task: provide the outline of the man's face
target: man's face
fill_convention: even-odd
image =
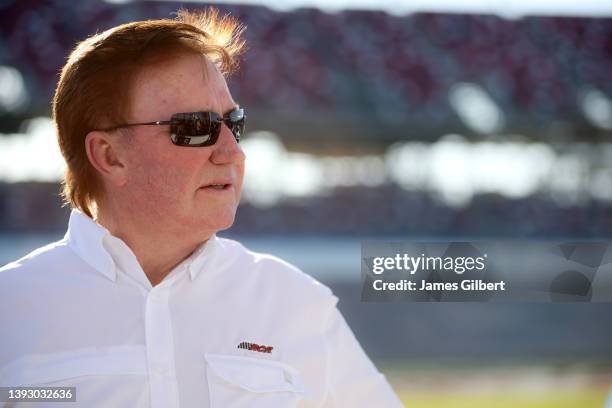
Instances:
[[[132,128],[133,138],[126,151],[129,172],[127,183],[123,188],[124,196],[129,203],[128,207],[136,216],[147,217],[152,226],[171,233],[189,234],[193,237],[205,239],[212,233],[232,226],[243,183],[245,155],[224,123],[216,145],[204,147],[187,147],[174,145],[170,138],[169,126],[138,126]],[[173,113],[204,111],[212,111],[224,115],[236,107],[224,78],[209,60],[201,56],[188,54],[161,65],[148,67],[138,75],[131,91],[131,110],[128,116],[130,123],[169,120]],[[217,185],[226,185],[222,189]]]

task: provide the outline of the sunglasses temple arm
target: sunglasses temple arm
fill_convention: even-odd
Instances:
[[[116,130],[117,129],[128,127],[138,126],[151,125],[170,125],[172,121],[154,121],[156,122],[136,123],[124,124],[111,127],[102,129],[98,129],[101,131],[107,132]]]
[[[169,125],[173,122],[169,121],[156,121],[154,122],[138,123],[128,124],[123,126],[132,126],[151,125]]]

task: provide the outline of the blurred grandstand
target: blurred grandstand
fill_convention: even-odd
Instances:
[[[231,235],[249,236],[255,248],[262,235],[276,238],[271,251],[294,238],[300,252],[308,237],[335,239],[370,237],[466,239],[489,237],[522,238],[609,239],[612,234],[612,18],[532,17],[508,20],[497,16],[423,13],[400,16],[378,11],[343,11],[332,13],[303,8],[285,13],[260,6],[217,5],[244,21],[249,48],[239,73],[229,80],[233,95],[249,111],[248,134],[244,141],[248,171],[243,200]],[[61,166],[50,121],[49,103],[61,66],[74,43],[92,33],[132,20],[170,17],[179,3],[136,1],[118,5],[94,0],[0,0],[0,264],[19,255],[10,246],[15,237],[44,233],[57,238],[65,228],[68,213],[58,197]],[[340,306],[366,349],[375,357],[488,358],[573,358],[599,361],[598,399],[612,380],[612,331],[608,304],[576,305],[376,305],[359,303],[356,282],[326,281],[323,276],[337,265],[358,275],[358,253],[342,259],[331,242],[323,251],[305,254],[323,268],[318,276],[341,298]],[[419,372],[402,376],[408,388],[419,379]],[[563,360],[552,376],[574,369]],[[550,382],[551,393],[558,389],[559,383]]]
[[[482,88],[501,112],[505,123],[484,130],[526,135],[536,140],[551,141],[560,134],[593,141],[610,136],[610,129],[603,131],[589,123],[583,112],[584,99],[612,96],[612,25],[609,19],[533,17],[509,21],[496,16],[425,14],[397,17],[382,12],[346,11],[331,15],[314,9],[301,9],[287,14],[253,6],[224,6],[247,25],[246,35],[250,50],[241,73],[232,82],[233,93],[252,111],[252,128],[271,130],[312,149],[312,139],[331,140],[335,143],[361,138],[378,143],[408,139],[433,140],[446,133],[459,133],[479,137],[460,119],[449,98],[455,86],[466,82]],[[91,0],[79,1],[26,1],[2,3],[1,63],[18,69],[24,77],[30,102],[20,115],[11,114],[2,121],[5,132],[18,130],[14,125],[27,116],[48,114],[48,102],[57,78],[57,73],[74,42],[90,34],[130,20],[146,18],[168,18],[178,5],[173,2],[133,2],[117,5]]]
[[[249,48],[241,72],[230,80],[234,95],[249,111],[249,131],[265,130],[274,134],[279,145],[299,161],[286,168],[284,180],[266,180],[258,168],[264,161],[250,156],[249,170],[260,178],[246,185],[245,199],[234,233],[342,234],[444,236],[523,236],[608,237],[611,231],[610,203],[612,199],[612,80],[612,19],[533,17],[513,21],[490,15],[419,14],[396,17],[381,11],[344,11],[332,14],[309,8],[281,13],[261,6],[220,5],[246,23]],[[49,116],[49,102],[60,68],[74,42],[90,34],[133,19],[170,17],[177,7],[175,2],[131,2],[119,5],[92,0],[78,1],[4,1],[0,3],[0,81],[0,134],[13,135],[23,133],[29,118]],[[58,212],[53,185],[1,184],[0,230],[63,228],[66,212]],[[42,168],[36,176],[14,179],[16,153],[9,143],[18,137],[0,137],[0,160],[0,181],[54,181]],[[461,135],[449,155],[434,155],[450,135]],[[263,197],[272,183],[285,184],[271,201]],[[467,184],[469,173],[474,182],[489,180],[483,188]],[[526,151],[533,147],[546,150],[545,155],[529,155]],[[518,179],[520,192],[514,194],[506,188]],[[475,158],[494,157],[474,168]],[[504,156],[486,154],[494,147]],[[304,188],[315,172],[316,180]],[[44,149],[35,143],[31,149]]]

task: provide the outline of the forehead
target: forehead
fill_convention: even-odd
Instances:
[[[204,56],[193,54],[186,54],[143,68],[135,77],[130,92],[130,107],[129,118],[135,120],[163,120],[169,118],[174,112],[213,111],[220,113],[225,113],[236,105],[230,93],[225,80],[223,76],[209,59]]]

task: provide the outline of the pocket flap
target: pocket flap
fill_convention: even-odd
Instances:
[[[230,384],[255,393],[284,392],[303,393],[304,389],[297,371],[292,367],[282,362],[252,358],[248,357],[213,354],[205,354],[205,358],[209,368],[215,375]]]

